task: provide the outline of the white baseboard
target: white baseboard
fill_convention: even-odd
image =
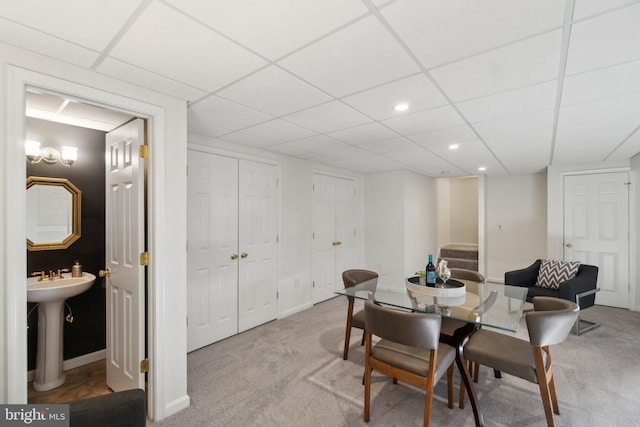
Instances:
[[[179,412],[189,407],[190,405],[190,396],[187,394],[173,401],[166,404],[164,412],[162,419],[166,418]],[[160,421],[159,419],[153,421]]]
[[[106,358],[106,348],[92,353],[90,353],[73,358],[64,360],[63,365],[63,371],[67,371],[81,366],[101,360]],[[28,371],[28,382],[32,382],[35,377],[35,369]]]
[[[490,277],[488,278],[486,278],[485,281],[487,283],[504,284],[504,278],[500,278]]]

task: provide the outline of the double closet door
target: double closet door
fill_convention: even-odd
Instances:
[[[314,304],[335,296],[334,291],[342,288],[343,284],[341,276],[343,271],[353,267],[354,244],[356,233],[355,221],[356,213],[356,193],[355,180],[316,173],[313,178],[313,194],[312,198],[313,222],[312,288],[312,300]]]
[[[279,210],[278,166],[274,165],[197,151],[188,150],[188,259],[187,263],[188,327],[188,352],[277,318],[277,257]]]

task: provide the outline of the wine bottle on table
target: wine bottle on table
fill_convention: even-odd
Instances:
[[[427,264],[425,269],[426,273],[426,282],[427,286],[435,286],[436,280],[436,269],[433,263],[433,258],[432,254],[429,254],[428,259],[428,264]]]

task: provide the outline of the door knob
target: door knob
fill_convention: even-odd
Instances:
[[[242,257],[240,258],[245,258],[249,255],[247,253],[243,252],[242,252],[240,256]]]
[[[110,277],[110,268],[105,268],[107,269],[101,270],[99,272],[99,277]]]
[[[239,256],[235,253],[231,254],[230,258],[233,260],[237,259],[238,257]]]
[[[572,243],[568,242],[570,243],[566,243],[566,247],[571,248],[572,247]]]
[[[337,246],[342,244],[342,242],[340,241],[334,241],[332,244],[333,246]]]

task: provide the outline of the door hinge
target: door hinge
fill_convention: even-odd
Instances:
[[[148,145],[141,145],[139,149],[139,156],[142,158],[147,159],[149,154],[148,147]]]
[[[147,357],[140,362],[140,373],[148,373],[149,371],[149,360]]]
[[[144,252],[140,254],[140,265],[143,266],[148,266],[149,264],[149,256],[148,252]]]

